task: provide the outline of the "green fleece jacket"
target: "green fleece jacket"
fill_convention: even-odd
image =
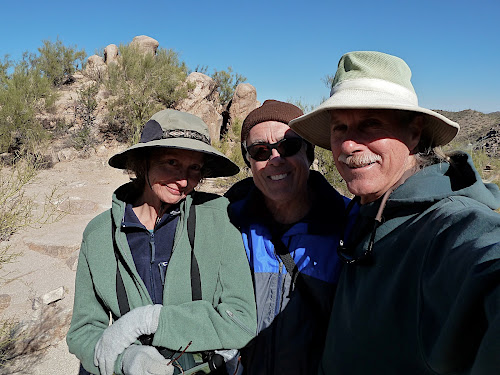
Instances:
[[[191,248],[187,233],[187,217],[194,197],[188,196],[181,204],[181,214],[176,231],[172,254],[166,274],[163,302],[158,328],[154,336],[153,345],[176,350],[192,341],[188,351],[196,352],[205,350],[242,348],[256,333],[256,311],[251,276],[240,233],[230,222],[227,215],[227,200],[217,195],[196,192],[196,229],[194,250],[199,266],[202,290],[202,300],[192,301],[190,272],[191,258]],[[113,196],[112,208],[93,219],[84,231],[76,276],[73,316],[67,338],[69,350],[79,358],[86,369],[95,374],[100,374],[93,362],[95,345],[108,325],[111,316],[120,317],[116,289],[116,273],[117,261],[114,253],[112,239],[112,219],[117,227],[115,234],[117,247],[125,264],[120,261],[119,265],[131,309],[153,303],[146,288],[136,270],[126,236],[120,229],[131,185],[127,184],[117,190]],[[121,374],[121,355],[115,365],[115,374]]]
[[[500,193],[497,185],[483,183],[466,154],[458,153],[452,157],[452,166],[446,163],[429,166],[412,176],[392,193],[383,212],[383,221],[376,233],[373,248],[373,263],[344,266],[337,289],[319,374],[338,375],[413,375],[436,374],[489,375],[500,374],[500,214],[492,210],[500,207]],[[347,242],[359,256],[367,248],[380,200],[360,207],[358,219]]]

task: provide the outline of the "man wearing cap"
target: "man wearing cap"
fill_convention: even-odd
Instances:
[[[302,115],[302,111],[292,104],[274,100],[266,100],[263,105],[250,113],[243,122],[241,134],[241,146],[244,160],[251,168],[253,176],[236,184],[226,194],[232,203],[229,208],[231,219],[241,231],[253,277],[257,305],[258,335],[241,353],[241,360],[246,374],[270,375],[274,374],[305,375],[316,373],[323,346],[333,297],[340,269],[340,262],[335,251],[342,231],[346,204],[349,200],[338,193],[319,172],[309,170],[314,158],[314,146],[305,141],[289,128],[288,124],[292,119]]]
[[[500,374],[500,215],[492,210],[500,207],[500,193],[497,185],[483,183],[467,154],[460,152],[445,154],[438,147],[449,142],[459,130],[459,125],[439,114],[419,106],[415,92],[410,81],[411,73],[406,63],[397,57],[377,52],[350,52],[341,58],[332,86],[331,97],[312,112],[291,122],[290,127],[314,144],[332,150],[336,166],[360,205],[360,212],[350,235],[342,238],[338,251],[345,264],[338,285],[319,374]]]

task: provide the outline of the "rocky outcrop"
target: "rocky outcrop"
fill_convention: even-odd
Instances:
[[[153,56],[156,55],[157,49],[159,45],[158,41],[150,37],[144,35],[140,35],[133,38],[132,42],[129,44],[138,48],[138,50],[144,53],[152,54]]]
[[[253,109],[257,108],[260,104],[257,100],[257,93],[255,87],[248,83],[240,83],[236,88],[235,92],[233,96],[229,110],[229,121],[232,125],[236,119],[243,121],[246,117]]]
[[[106,47],[104,51],[104,62],[108,65],[118,62],[118,58],[119,52],[118,48],[115,44],[111,44],[107,46]]]
[[[219,96],[216,83],[212,78],[204,74],[197,72],[193,72],[187,77],[186,84],[194,87],[188,91],[187,98],[181,100],[176,103],[174,108],[178,110],[191,113],[203,119],[208,126],[211,140],[219,140],[222,123],[222,107],[219,102]]]
[[[490,157],[494,157],[496,158],[500,157],[500,124],[493,127],[483,136],[476,139],[474,149],[479,149],[485,151]]]
[[[96,55],[92,55],[87,59],[87,63],[85,71],[86,75],[93,80],[97,81],[103,78],[107,72],[107,66],[105,62],[101,56]]]

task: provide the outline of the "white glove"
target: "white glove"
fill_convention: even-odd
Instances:
[[[215,350],[215,353],[220,355],[224,358],[224,362],[226,362],[226,363],[231,360],[238,354],[238,350],[236,349],[230,349],[226,350]]]
[[[239,362],[239,351],[236,349],[231,349],[229,350],[215,350],[215,353],[221,355],[224,359],[224,361],[226,365],[226,370],[227,374],[242,374],[242,370],[243,368]]]
[[[95,348],[94,355],[94,363],[99,369],[101,375],[112,375],[114,371],[114,367],[117,357],[127,348],[136,341],[138,337],[155,333],[158,327],[159,317],[161,311],[162,305],[147,305],[132,310],[117,320],[110,326],[105,329]]]
[[[157,349],[151,346],[132,345],[125,349],[122,361],[122,367],[124,375],[172,375],[174,371],[174,366],[168,364],[171,360],[166,359],[159,353]]]

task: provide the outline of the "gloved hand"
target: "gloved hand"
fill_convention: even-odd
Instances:
[[[224,362],[226,362],[226,363],[231,360],[238,354],[238,350],[236,349],[229,349],[225,350],[215,350],[215,353],[220,355],[224,358]]]
[[[226,372],[229,374],[242,374],[242,366],[240,366],[239,359],[239,351],[236,349],[230,349],[228,350],[215,350],[215,354],[219,354],[223,359],[225,363],[226,368]]]
[[[159,317],[162,305],[157,305],[149,305],[136,308],[132,310],[114,322],[111,326],[107,327],[96,345],[94,353],[94,363],[99,369],[101,375],[113,375],[115,362],[118,356],[127,348],[136,341],[139,336],[153,334],[158,329]]]
[[[122,361],[122,370],[125,375],[172,375],[174,371],[174,365],[167,365],[171,360],[166,359],[160,354],[156,348],[150,346],[132,345],[125,349]]]

